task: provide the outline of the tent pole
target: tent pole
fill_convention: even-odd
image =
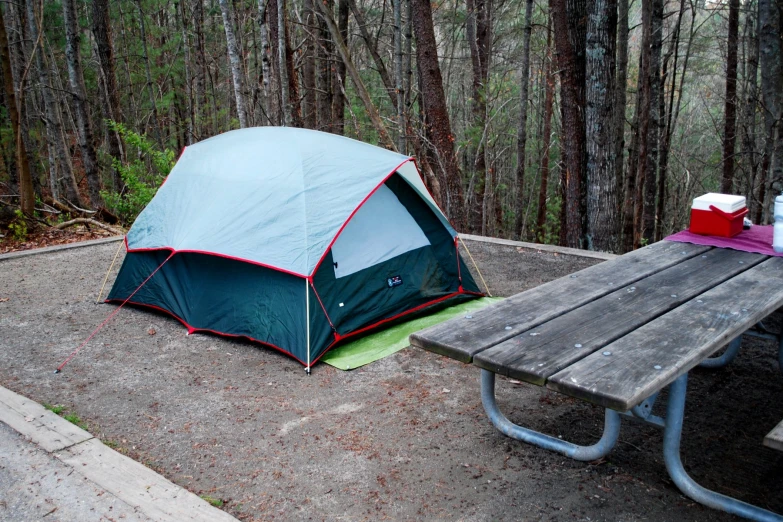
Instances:
[[[306,303],[306,331],[307,353],[307,361],[306,372],[309,376],[311,372],[310,359],[310,328],[309,299],[309,280],[305,277]]]

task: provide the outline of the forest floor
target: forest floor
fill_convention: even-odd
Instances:
[[[0,230],[0,254],[73,243],[94,239],[109,237],[117,234],[104,229],[82,225],[79,225],[60,230],[52,227],[37,226],[19,238],[14,237],[10,230]]]
[[[117,306],[96,303],[96,294],[120,242],[0,261],[0,384],[40,403],[59,404],[80,417],[98,438],[195,493],[224,501],[224,509],[241,520],[516,520],[707,521],[735,519],[685,499],[669,479],[662,460],[662,431],[648,425],[624,421],[619,444],[606,459],[584,464],[504,437],[489,423],[480,402],[478,369],[413,347],[348,373],[320,363],[309,377],[295,360],[258,345],[202,334],[189,335],[178,321],[143,309],[122,309],[58,375],[52,372]],[[783,381],[772,342],[747,339],[737,360],[725,369],[692,372],[683,439],[683,458],[687,470],[703,485],[783,514],[783,454],[762,446],[763,436],[783,418]],[[595,442],[604,423],[601,409],[540,388],[499,379],[498,403],[512,420],[579,443]],[[507,296],[594,264],[599,260],[468,240],[468,245],[494,295]]]

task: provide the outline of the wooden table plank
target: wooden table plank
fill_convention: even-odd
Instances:
[[[470,314],[473,318],[458,317],[409,336],[412,345],[454,358],[463,362],[470,362],[477,353],[497,344],[622,287],[708,251],[712,248],[685,243],[662,241],[606,262],[598,264],[566,277],[542,285]],[[593,283],[587,286],[583,282],[587,277]]]
[[[766,435],[764,441],[764,445],[777,450],[783,451],[783,421],[781,421],[770,433]]]
[[[694,367],[731,340],[783,305],[783,258],[773,257],[695,298],[552,376],[545,385],[552,389],[606,407],[621,411],[628,410]]]
[[[679,306],[696,296],[763,261],[765,256],[727,249],[714,249],[629,285],[477,354],[473,362],[478,366],[496,373],[542,386],[548,377],[650,321]]]

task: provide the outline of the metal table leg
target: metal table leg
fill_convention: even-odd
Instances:
[[[730,342],[727,349],[721,356],[708,358],[702,361],[698,366],[705,368],[720,368],[725,366],[732,362],[739,352],[741,346],[742,336],[740,335]]]
[[[670,385],[666,416],[663,447],[665,463],[670,476],[681,491],[687,496],[701,504],[755,521],[783,521],[783,516],[707,489],[696,483],[687,473],[682,464],[680,456],[680,445],[686,395],[687,391],[687,373],[681,376]]]
[[[619,435],[621,422],[618,412],[606,408],[604,431],[601,438],[596,444],[589,446],[583,446],[572,443],[526,428],[517,425],[508,420],[498,408],[495,398],[495,374],[489,370],[481,369],[481,397],[484,408],[494,426],[500,431],[511,438],[562,454],[579,461],[592,461],[600,458],[608,454],[617,442]]]

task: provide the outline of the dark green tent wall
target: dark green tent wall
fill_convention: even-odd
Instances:
[[[312,147],[302,146],[295,149],[302,157],[295,167],[297,175],[280,175],[273,160],[259,165],[251,177],[243,173],[226,181],[225,170],[217,174],[232,192],[245,195],[237,206],[221,209],[230,228],[223,239],[200,227],[188,202],[194,198],[189,185],[208,179],[212,170],[231,165],[231,157],[209,158],[208,170],[200,163],[179,161],[162,188],[131,228],[126,239],[127,254],[107,301],[129,303],[153,308],[178,318],[191,332],[202,331],[247,338],[289,354],[309,369],[326,351],[343,340],[449,300],[482,295],[458,253],[456,233],[431,199],[410,159],[349,139],[313,131],[282,129],[287,147],[293,137],[308,145],[315,142],[322,146],[315,158],[309,155]],[[359,149],[365,163],[377,149],[380,165],[360,165],[344,160],[343,155]],[[231,131],[250,144],[260,137],[276,136],[272,127],[262,132]],[[305,207],[303,224],[306,248],[299,247],[300,227],[285,221]],[[190,158],[203,159],[206,151],[220,156],[224,147],[201,150],[198,144],[185,150],[198,149]],[[358,203],[357,184],[369,187]],[[320,196],[328,208],[311,210]],[[268,193],[278,188],[282,194],[276,198]],[[245,227],[246,234],[238,235],[236,229]],[[323,184],[330,175],[334,184]]]

